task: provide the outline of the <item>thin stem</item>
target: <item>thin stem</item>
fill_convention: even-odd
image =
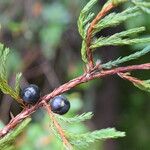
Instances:
[[[142,84],[143,81],[141,80],[131,76],[125,73],[118,73],[119,76],[124,79],[136,84]]]
[[[102,9],[94,19],[91,23],[88,29],[87,34],[86,42],[87,44],[87,56],[89,68],[90,69],[94,67],[94,64],[92,51],[90,47],[91,44],[92,34],[94,27],[99,21],[102,17],[106,15],[111,9],[115,7],[116,6],[112,3],[110,3]]]
[[[54,116],[53,112],[51,110],[50,105],[49,105],[45,102],[44,101],[44,106],[48,113],[50,117],[53,122],[53,123],[55,126],[57,130],[60,135],[65,146],[70,150],[72,150],[72,148],[71,144],[70,144],[65,136],[65,134],[63,130],[58,122]]]

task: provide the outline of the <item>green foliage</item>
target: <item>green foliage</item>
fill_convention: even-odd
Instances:
[[[138,34],[145,31],[145,27],[140,27],[131,29],[118,33],[112,35],[107,37],[102,37],[96,38],[95,35],[102,30],[109,27],[114,27],[127,20],[133,17],[139,16],[141,14],[141,10],[149,14],[149,3],[144,2],[140,1],[131,1],[136,5],[128,8],[124,11],[120,13],[111,13],[105,17],[100,20],[94,27],[92,34],[93,39],[90,48],[94,49],[99,47],[111,45],[115,46],[126,45],[131,45],[139,43],[144,43],[150,42],[150,38],[134,38],[133,34],[134,35]],[[56,115],[55,116],[58,121],[62,127],[64,132],[66,133],[66,136],[70,143],[76,147],[77,149],[89,146],[93,143],[98,140],[105,140],[111,138],[116,138],[126,136],[124,132],[117,131],[113,128],[102,129],[91,132],[78,133],[76,130],[74,132],[70,130],[69,126],[77,124],[84,126],[83,122],[91,118],[93,114],[91,112],[87,113],[80,114],[73,117],[67,117]],[[78,22],[78,29],[81,36],[83,38],[81,52],[83,61],[87,64],[86,47],[86,34],[91,22],[95,15],[91,10],[97,1],[98,0],[91,0],[82,10],[79,17]],[[9,48],[4,48],[3,45],[0,45],[1,54],[0,57],[1,62],[0,87],[2,91],[6,94],[11,95],[14,99],[18,100],[19,87],[19,83],[21,78],[21,73],[16,74],[15,91],[10,87],[7,82],[7,76],[5,67],[6,65],[6,60],[9,52]],[[61,35],[63,30],[60,26],[58,22],[55,25],[49,26],[42,30],[40,35],[43,40],[43,47],[49,50],[56,46],[60,40]],[[0,149],[4,148],[7,149],[13,149],[14,140],[20,133],[28,123],[29,123],[30,119],[28,119],[23,122],[15,129],[3,138],[0,141]],[[123,57],[113,61],[107,62],[106,64],[102,64],[103,69],[109,69],[117,66],[122,63],[138,58],[150,52],[150,45],[142,50],[128,56]],[[143,90],[150,91],[150,81],[148,80],[143,82],[140,84],[134,84],[138,87]],[[57,136],[61,139],[61,138],[54,124],[51,119],[50,124],[51,128]],[[116,5],[122,3],[127,1],[125,0],[113,0],[112,2]],[[51,20],[56,20],[56,18],[52,16],[50,12],[44,12],[48,15],[49,14],[51,15],[46,17]],[[34,133],[41,128],[33,126],[34,130],[30,130]],[[107,6],[112,0],[109,0],[103,8]],[[49,48],[49,38],[52,43]],[[57,11],[54,6],[54,12],[58,12]],[[58,13],[59,16],[62,13]],[[64,21],[65,19],[61,20]],[[42,132],[42,130],[39,131]]]
[[[132,0],[132,3],[142,10],[144,12],[148,14],[150,14],[150,3],[148,2],[144,2],[140,0],[139,1],[135,0]]]
[[[114,27],[131,18],[136,17],[141,15],[141,9],[146,11],[146,12],[150,11],[149,8],[150,3],[146,2],[137,2],[133,1],[132,3],[136,4],[135,5],[128,8],[122,12],[120,13],[114,13],[114,12],[109,14],[100,20],[99,19],[98,23],[93,26],[94,28],[93,32],[92,33],[93,38],[92,41],[90,48],[93,50],[96,48],[100,48],[99,47],[112,45],[113,46],[132,45],[138,44],[141,43],[149,43],[150,41],[150,37],[142,38],[134,38],[133,35],[137,35],[137,34],[142,32],[145,31],[145,27],[140,27],[131,29],[118,33],[112,35],[107,37],[102,37],[102,36],[98,38],[95,37],[96,33],[100,32],[103,29],[110,27]],[[91,0],[82,10],[79,17],[78,22],[79,33],[83,39],[81,51],[82,59],[85,63],[87,63],[86,48],[86,42],[85,40],[88,28],[90,25],[91,18],[95,17],[94,16],[94,14],[90,11],[96,2],[95,0]],[[113,2],[116,5],[120,3],[126,2],[126,0],[115,0],[111,2]],[[106,6],[112,1],[108,1],[103,7],[102,9],[106,7]],[[84,24],[82,23],[85,22]]]
[[[146,38],[131,39],[127,37],[134,35],[136,33],[138,33],[143,31],[146,29],[143,27],[139,27],[141,28],[136,28],[125,31],[118,33],[115,34],[109,37],[101,37],[94,41],[91,46],[92,49],[95,48],[99,47],[112,45],[113,46],[128,45],[130,45],[142,43],[149,43],[150,41],[150,37]]]
[[[9,86],[7,79],[6,64],[7,59],[9,52],[9,48],[5,48],[3,44],[0,44],[0,62],[1,60],[0,64],[1,62],[0,69],[0,87],[1,91],[5,94],[8,94],[9,95],[17,101],[21,103],[21,101],[19,99],[19,85],[21,74],[19,73],[18,75],[17,73],[16,80],[15,90],[11,89],[13,88]],[[16,90],[18,91],[15,91]]]
[[[9,133],[7,135],[0,139],[0,149],[1,149],[10,150],[8,149],[14,150],[15,148],[15,139],[21,134],[19,133],[23,133],[22,132],[29,123],[31,120],[32,119],[28,118],[26,119],[21,123],[14,129]]]
[[[114,5],[118,5],[127,1],[128,0],[112,0],[112,2]]]
[[[127,8],[127,9],[119,13],[115,13],[115,12],[109,14],[103,18],[96,24],[94,28],[96,29],[93,32],[94,34],[97,33],[103,29],[110,27],[114,27],[120,24],[129,19],[137,16],[140,15],[140,12],[139,12],[137,7],[130,7],[132,8]]]
[[[56,115],[59,120],[70,124],[75,123],[76,123],[86,120],[91,119],[93,115],[92,112],[87,112],[89,113],[84,113],[80,115],[77,115],[71,118],[67,118],[63,116],[57,115]]]
[[[81,53],[82,59],[86,64],[88,62],[86,54],[86,42],[84,41],[83,40],[82,44]]]
[[[6,80],[6,75],[7,77],[6,70],[6,63],[9,52],[9,49],[8,48],[4,48],[4,45],[2,44],[0,44],[0,58],[1,56],[0,63],[1,63],[0,70],[0,75],[3,80]]]
[[[16,80],[15,85],[15,90],[18,95],[19,95],[20,89],[20,82],[22,75],[22,73],[18,73],[16,74],[16,78],[15,82]]]
[[[88,146],[92,143],[93,143],[97,140],[103,140],[112,138],[113,140],[113,138],[124,137],[125,135],[125,133],[124,132],[116,131],[116,129],[112,128],[109,128],[105,129],[97,130],[95,131],[82,134],[77,134],[73,133],[71,134],[70,132],[69,136],[70,142],[74,145],[79,149],[83,149],[81,148],[86,147]]]
[[[86,53],[86,41],[85,43],[86,33],[88,28],[90,24],[89,22],[91,21],[91,18],[92,20],[95,14],[92,12],[90,12],[90,11],[94,5],[97,1],[98,0],[90,0],[81,11],[81,12],[78,19],[78,30],[83,40],[82,45],[81,51],[82,59],[85,63],[87,62]]]
[[[90,0],[81,11],[78,19],[78,30],[82,38],[85,39],[86,35],[86,32],[89,26],[89,23],[94,16],[94,13],[90,12],[90,11],[94,5],[97,1],[98,0]]]
[[[150,80],[145,80],[143,81],[139,82],[141,83],[137,83],[133,82],[134,85],[140,89],[147,92],[150,92]]]
[[[110,61],[104,64],[102,64],[102,67],[106,69],[111,69],[109,68],[115,67],[122,63],[127,62],[131,60],[137,59],[138,58],[149,53],[150,51],[150,46],[147,46],[147,47],[140,51],[136,52],[135,53],[128,56],[122,57],[124,58],[119,57],[119,58],[113,61]]]
[[[80,133],[80,132],[78,133],[75,131],[70,132],[68,129],[68,125],[70,124],[74,124],[81,123],[83,121],[88,120],[86,119],[91,119],[92,115],[92,113],[90,112],[79,115],[75,116],[76,117],[67,118],[63,116],[55,115],[55,116],[59,121],[61,125],[64,124],[63,126],[63,130],[66,134],[66,136],[69,141],[72,145],[78,149],[81,149],[85,147],[90,146],[90,144],[96,142],[98,140],[103,140],[116,138],[120,137],[124,137],[125,135],[125,133],[123,132],[117,131],[113,128],[110,128],[98,130],[92,131],[94,132]],[[60,139],[62,139],[61,138],[55,126],[51,120],[51,126],[55,135]]]

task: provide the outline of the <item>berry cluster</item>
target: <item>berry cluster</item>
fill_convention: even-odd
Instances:
[[[34,84],[30,84],[30,85],[22,89],[20,93],[20,96],[25,103],[34,105],[34,104],[38,102],[40,98],[40,90],[38,86]],[[67,99],[67,98],[61,95],[54,97],[50,102],[50,106],[52,111],[55,113],[62,115],[68,112],[70,108],[70,103]]]

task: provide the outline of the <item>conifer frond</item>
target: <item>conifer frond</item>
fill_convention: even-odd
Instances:
[[[22,75],[22,73],[18,73],[16,74],[15,85],[15,90],[19,96],[20,88],[20,82]]]
[[[141,43],[141,44],[150,42],[150,37],[142,38],[130,38],[133,37],[133,33],[135,35],[143,31],[145,31],[145,27],[142,27],[130,29],[129,30],[118,33],[115,34],[107,37],[102,37],[96,38],[95,35],[102,30],[109,27],[114,27],[127,20],[134,17],[141,15],[142,11],[140,10],[143,9],[148,12],[150,3],[141,1],[135,1],[133,0],[132,3],[134,3],[134,6],[132,6],[119,13],[117,13],[113,12],[107,15],[102,18],[95,24],[94,24],[92,32],[90,49],[93,50],[99,47],[113,45],[113,46],[132,45]],[[91,11],[91,9],[97,1],[95,0],[91,0],[82,10],[79,17],[78,24],[79,32],[83,38],[81,51],[82,59],[86,64],[87,62],[87,41],[85,40],[88,29],[91,24],[91,19],[95,16]],[[110,0],[103,6],[102,11],[109,3],[113,2],[113,4],[117,4],[116,5],[127,1],[125,0]]]
[[[82,59],[85,63],[89,62],[87,61],[86,48],[86,43],[83,39],[82,44],[81,53]]]
[[[78,147],[79,148],[81,148],[89,146],[89,144],[90,144],[97,141],[98,140],[104,140],[113,138],[124,137],[125,135],[125,133],[124,132],[116,131],[116,129],[114,128],[105,128],[107,129],[95,130],[96,131],[80,134],[70,133],[68,134],[70,141],[70,143]]]
[[[59,120],[65,122],[65,123],[69,123],[69,124],[81,122],[92,118],[93,114],[92,112],[87,112],[89,113],[84,113],[80,115],[76,115],[76,116],[69,118],[62,116],[59,115],[55,115]]]
[[[106,69],[110,69],[110,68],[118,66],[119,64],[127,62],[138,58],[144,55],[145,55],[150,52],[150,46],[147,46],[147,47],[140,51],[138,51],[128,56],[122,57],[124,58],[119,57],[119,58],[113,61],[110,61],[104,64],[102,64],[102,67]]]
[[[150,14],[150,2],[144,2],[140,0],[141,1],[133,0],[132,1],[132,3],[139,8],[144,12],[148,14]]]
[[[135,86],[144,91],[149,92],[150,92],[150,80],[144,80],[140,83],[134,83]]]
[[[6,70],[6,63],[9,52],[9,48],[5,48],[3,44],[0,43],[0,75],[2,79],[3,77],[3,81],[4,80],[8,79],[5,77],[7,77]]]
[[[61,130],[63,131],[64,135],[68,140],[69,142],[73,147],[73,148],[77,147],[79,149],[89,146],[90,143],[93,143],[97,141],[98,140],[104,140],[112,138],[124,137],[125,135],[125,133],[123,132],[117,131],[113,128],[102,129],[100,130],[96,130],[92,132],[82,133],[74,133],[70,132],[66,126],[62,127],[61,125]],[[58,119],[56,120],[62,121],[68,124],[72,124],[79,123],[88,119],[92,119],[91,118],[93,114],[90,112],[86,113],[84,113],[71,118],[67,118],[63,116],[56,115],[54,116]],[[58,133],[58,128],[52,118],[50,125],[52,130],[56,137],[57,136],[61,141],[62,139],[62,138],[59,132]],[[67,148],[65,144],[64,146]]]
[[[103,37],[97,38],[95,36],[100,30],[110,27],[114,27],[125,21],[130,18],[135,17],[141,14],[141,10],[145,12],[149,13],[150,4],[147,2],[131,0],[134,5],[120,13],[112,13],[108,14],[111,10],[121,3],[128,1],[126,0],[108,0],[106,4],[102,8],[102,9],[94,19],[95,14],[91,10],[98,0],[90,0],[87,4],[82,10],[79,17],[78,22],[78,29],[83,41],[81,51],[83,61],[86,63],[93,62],[87,68],[86,73],[79,77],[74,79],[54,90],[54,95],[47,94],[48,99],[44,98],[41,98],[41,101],[30,108],[27,108],[27,110],[24,110],[22,114],[16,118],[15,118],[13,123],[18,123],[30,115],[34,112],[40,107],[44,105],[49,115],[51,120],[50,125],[53,132],[62,142],[65,148],[71,150],[73,149],[72,146],[82,149],[82,147],[86,147],[98,140],[104,140],[112,138],[124,137],[126,133],[118,131],[114,128],[110,128],[98,130],[92,132],[82,133],[74,133],[69,131],[65,125],[63,128],[63,123],[67,123],[69,125],[82,122],[91,118],[94,115],[90,112],[86,113],[69,118],[62,116],[56,115],[52,112],[51,107],[48,103],[49,99],[70,89],[80,84],[91,80],[97,77],[94,76],[99,75],[105,75],[100,71],[94,63],[92,53],[95,48],[105,46],[111,45],[115,46],[124,45],[130,45],[138,43],[145,43],[150,42],[150,38],[130,38],[135,34],[145,31],[145,27],[134,28],[129,30],[114,34],[107,37]],[[21,77],[21,73],[18,73],[16,76],[15,88],[10,87],[7,80],[6,67],[6,61],[9,53],[9,49],[0,44],[0,59],[1,63],[0,67],[0,88],[2,92],[9,95],[19,102],[21,103],[19,99],[19,84]],[[101,65],[105,69],[109,69],[117,66],[122,63],[138,58],[150,52],[150,45],[141,51],[136,52],[128,56],[111,61]],[[23,127],[24,128],[29,121],[28,119],[19,130],[15,130],[7,135],[6,134],[14,127],[10,126],[12,122],[6,126],[7,130],[2,130],[1,135],[6,135],[6,136],[0,140],[0,143],[4,144],[10,141],[9,137],[5,142],[5,138],[9,135],[12,141],[12,137],[16,137]],[[137,79],[130,76],[125,76],[121,75],[125,78],[132,82],[134,85],[143,90],[150,92],[150,80],[141,81]],[[110,70],[114,73],[113,71],[119,70],[118,75],[125,67],[121,67],[114,69]],[[145,64],[139,66],[143,69],[149,69],[149,63],[147,68]],[[135,66],[131,66],[127,66],[131,72],[131,67],[135,70]],[[110,71],[106,70],[103,70],[104,73]],[[90,53],[85,53],[88,51]],[[86,57],[91,55],[91,57]],[[21,116],[23,118],[18,118]],[[94,74],[96,70],[96,74]]]
[[[78,30],[82,38],[84,39],[86,35],[86,30],[84,29],[88,28],[88,25],[90,21],[94,16],[94,13],[90,12],[91,9],[95,4],[98,0],[90,0],[81,11],[78,19]]]
[[[91,48],[95,48],[99,47],[112,45],[113,46],[129,45],[131,45],[143,43],[148,43],[150,42],[150,38],[148,37],[149,38],[144,38],[130,39],[123,39],[116,37],[113,39],[113,37],[109,37],[111,38],[100,38],[98,42],[97,40],[92,46],[91,44]]]
[[[19,92],[17,91],[18,92],[14,91],[17,89],[18,91],[18,87],[16,87],[20,85],[18,85],[19,83],[19,78],[22,76],[19,74],[17,74],[16,79],[16,85],[14,90],[11,86],[9,86],[7,79],[7,75],[6,66],[7,60],[9,53],[10,49],[9,51],[9,48],[5,48],[3,44],[0,43],[0,64],[1,62],[0,69],[0,90],[5,94],[9,95],[13,98],[20,103],[22,103],[22,102],[19,98]]]
[[[133,34],[139,33],[145,30],[145,28],[144,27],[140,27],[140,28],[129,29],[129,30],[114,34],[114,35],[107,37],[101,37],[97,39],[92,43],[91,48],[94,48],[92,49],[99,47],[112,45],[113,46],[127,45],[131,45],[141,43],[149,43],[150,41],[150,37],[144,38],[137,38],[133,39],[129,38],[128,37]]]
[[[138,7],[135,6],[135,7],[128,8],[122,12],[120,13],[114,13],[114,12],[109,14],[109,15],[106,16],[97,23],[99,24],[95,25],[95,27],[94,34],[102,30],[103,29],[110,27],[114,27],[120,24],[128,19],[135,17],[139,15],[140,15],[140,13]]]

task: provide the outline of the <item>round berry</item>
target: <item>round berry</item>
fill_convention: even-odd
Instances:
[[[22,89],[21,93],[20,94],[21,99],[22,98],[24,102],[31,104],[34,104],[39,100],[40,96],[40,90],[38,86],[34,84],[30,84],[30,85]]]
[[[50,102],[51,110],[55,113],[62,115],[66,113],[67,113],[70,108],[70,103],[67,99],[67,98],[61,95],[54,97]]]

